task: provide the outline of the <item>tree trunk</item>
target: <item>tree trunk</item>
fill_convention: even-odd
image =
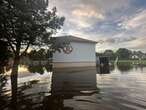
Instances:
[[[16,55],[14,59],[14,61],[11,74],[11,87],[12,97],[10,98],[12,98],[11,102],[13,110],[14,109],[16,109],[17,101],[17,84],[18,72],[19,59],[20,61],[19,54],[18,56]]]

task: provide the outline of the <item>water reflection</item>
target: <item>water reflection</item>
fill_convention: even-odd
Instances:
[[[87,94],[88,95],[98,91],[95,90],[97,90],[96,85],[96,71],[92,70],[92,71],[85,68],[77,68],[75,69],[70,69],[66,70],[68,69],[60,70],[55,70],[52,77],[52,95],[60,95],[65,97],[63,98],[71,98],[75,96],[82,95],[82,94],[85,95]],[[86,72],[89,71],[91,72]]]
[[[11,110],[11,109],[16,110],[38,110],[42,109],[47,110],[64,110],[68,109],[70,110],[74,108],[67,106],[64,105],[64,101],[67,99],[73,99],[73,97],[78,96],[91,96],[91,95],[99,92],[96,87],[96,71],[92,69],[87,68],[69,69],[55,70],[53,74],[50,71],[49,67],[46,66],[48,65],[41,66],[43,65],[35,66],[37,65],[33,66],[23,66],[23,68],[25,67],[29,67],[26,69],[18,69],[21,70],[27,70],[31,72],[36,74],[19,75],[18,80],[18,85],[17,92],[13,98],[11,100],[10,78],[8,78],[8,82],[6,79],[0,80],[2,82],[0,88],[1,86],[0,97],[0,105],[1,103],[0,109],[4,109]],[[6,90],[2,89],[6,87]]]
[[[109,74],[110,72],[110,66],[100,66],[98,67],[97,68],[97,73],[100,74]]]
[[[103,66],[97,66],[96,71],[97,69],[97,74],[110,74],[111,72],[112,71],[113,71],[115,67],[113,66],[115,65],[107,65]]]
[[[131,64],[117,64],[117,66],[118,70],[119,70],[124,73],[125,72],[127,72],[133,69],[133,65]]]
[[[8,65],[2,65],[4,66],[0,65],[0,74],[4,74],[8,71],[10,71],[11,67]]]
[[[6,92],[5,86],[7,82],[7,77],[3,75],[0,75],[0,105],[5,105],[4,104],[6,103],[6,99],[8,99],[8,97],[4,95],[3,91]],[[0,110],[3,108],[0,106]]]
[[[51,96],[48,98],[52,100],[51,103],[52,110],[72,110],[75,108],[65,103],[65,101],[70,99],[73,100],[74,100],[74,97],[81,96],[90,96],[96,93],[96,94],[99,93],[99,89],[97,89],[96,84],[96,73],[95,68],[93,71],[92,69],[90,70],[86,68],[77,68],[71,69],[72,68],[68,69],[55,70],[52,77],[52,85]],[[83,100],[81,101],[85,101],[87,100]],[[73,101],[70,102],[73,103]],[[53,106],[56,105],[58,106]],[[52,103],[53,101],[53,104]]]
[[[51,77],[50,76],[51,74],[49,65],[47,65],[41,66],[43,65],[35,66],[28,66],[30,65],[23,66],[19,66],[19,74],[20,72],[18,79],[18,85],[19,86],[11,85],[11,82],[9,74],[11,72],[11,68],[7,69],[8,68],[6,64],[5,66],[1,67],[0,82],[0,110],[6,109],[9,110],[13,109],[14,110],[26,110],[33,110],[33,108],[32,107],[40,105],[41,99],[42,99],[43,95],[48,95],[51,87],[49,85],[51,81],[50,80]],[[13,91],[15,91],[15,93],[12,92],[11,87],[12,86]],[[7,72],[8,70],[8,72],[6,75],[3,73]],[[35,74],[30,74],[30,72],[33,73],[37,73]],[[28,67],[27,69],[25,68]],[[25,71],[28,70],[30,71]],[[40,102],[38,102],[39,100]],[[42,74],[44,75],[41,75]],[[50,81],[47,81],[48,80]],[[18,88],[15,88],[16,87]]]
[[[7,84],[1,88],[5,88],[6,89],[1,89],[0,102],[0,110],[5,110],[3,109],[10,110],[40,110],[41,108],[45,97],[50,95],[51,87],[51,75],[50,73],[46,73],[35,79],[30,79],[30,81],[27,81],[21,77],[22,78],[18,78],[18,82],[17,95],[16,99],[11,99],[11,95],[10,84],[9,85],[10,80],[8,80]],[[21,81],[24,80],[26,81]]]
[[[49,64],[43,65],[28,65],[28,71],[31,73],[38,73],[43,74],[45,70],[49,71],[47,72],[52,71],[52,65],[48,63]]]
[[[136,74],[138,73],[142,73],[141,70],[146,73],[146,67],[141,67],[132,66],[136,69],[127,69],[124,64],[121,68],[126,68],[125,70],[123,69],[126,74],[121,74],[121,71],[118,66],[116,67],[110,66],[112,67],[93,68],[89,67],[85,68],[78,68],[58,69],[54,69],[53,74],[50,70],[50,65],[42,65],[36,66],[38,65],[30,66],[27,65],[22,67],[28,69],[18,69],[23,71],[23,73],[19,72],[19,73],[23,74],[18,77],[17,99],[13,99],[11,104],[11,97],[10,80],[9,76],[4,74],[0,76],[0,110],[58,110],[80,110],[82,109],[87,110],[91,109],[92,110],[116,110],[120,109],[125,110],[141,110],[146,108],[145,104],[146,100],[145,101],[146,96],[144,94],[146,91],[145,85],[146,83],[145,78],[146,78],[145,74]],[[100,72],[96,71],[100,68]],[[118,71],[112,71],[116,69]],[[104,75],[98,75],[99,73]],[[139,106],[139,109],[135,108]]]

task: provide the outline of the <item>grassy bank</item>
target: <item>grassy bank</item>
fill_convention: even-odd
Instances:
[[[146,65],[146,60],[118,60],[118,64],[129,64],[138,65],[136,64]],[[113,61],[109,61],[113,64],[115,62]]]

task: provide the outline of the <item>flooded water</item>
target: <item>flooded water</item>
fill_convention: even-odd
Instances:
[[[34,66],[26,67],[28,66],[23,66],[19,68],[19,73],[17,93],[17,98],[12,100],[11,95],[11,85],[9,75],[9,70],[6,75],[0,75],[0,110],[10,110],[14,109],[23,110],[146,110],[146,67],[142,66],[135,66],[124,65],[112,66],[110,69],[106,68],[99,68],[94,67],[82,68],[55,69],[53,72],[49,72],[48,66]]]

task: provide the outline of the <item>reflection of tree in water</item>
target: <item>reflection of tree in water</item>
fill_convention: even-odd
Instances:
[[[132,68],[133,70],[133,66],[130,64],[117,64],[117,68],[122,72],[127,72],[131,70]]]
[[[34,81],[26,82],[18,86],[20,87],[16,88],[17,89],[17,93],[14,95],[17,97],[13,98],[9,97],[11,96],[11,91],[10,89],[6,89],[7,79],[6,75],[3,74],[11,69],[12,68],[6,65],[4,66],[0,66],[0,103],[1,107],[0,105],[0,110],[2,110],[6,108],[9,110],[13,109],[14,110],[18,109],[19,110],[40,110],[42,106],[40,105],[43,103],[43,99],[41,98],[45,97],[45,93],[42,91],[43,92],[39,92],[35,91],[38,93],[27,94],[26,90],[33,88],[33,86],[37,84],[39,82],[35,80]],[[45,70],[49,72],[50,72],[52,68],[51,69],[51,65],[47,64],[48,65],[35,65],[31,66],[25,65],[27,66],[29,71],[32,73],[38,73],[43,74]],[[13,89],[15,89],[14,87]]]
[[[6,91],[2,91],[2,94],[0,94],[0,105],[4,105],[2,106],[0,106],[0,110],[3,110],[7,108],[7,110],[44,110],[42,109],[43,107],[43,103],[47,103],[49,102],[44,102],[44,98],[46,97],[45,94],[47,92],[42,91],[44,90],[37,92],[39,91],[35,91],[34,85],[35,86],[40,83],[39,82],[38,80],[34,80],[32,81],[26,82],[22,84],[21,85],[21,86],[17,88],[18,92],[17,93],[17,100],[16,99],[12,99],[17,101],[18,102],[15,102],[11,103],[10,96],[9,98],[10,92],[9,94],[10,90]],[[32,89],[34,92],[32,94],[27,91],[31,91]],[[45,104],[48,106],[50,105]],[[47,110],[46,108],[45,110]]]
[[[4,65],[0,65],[0,74],[4,74],[12,68],[8,65],[6,64],[2,64]]]
[[[53,97],[55,96],[45,96],[46,92],[42,90],[40,91],[35,90],[35,87],[38,87],[39,89],[39,81],[37,80],[30,81],[28,82],[22,83],[20,87],[17,88],[17,99],[12,99],[18,102],[11,102],[10,91],[11,90],[5,90],[4,88],[6,83],[6,79],[5,77],[1,77],[0,82],[1,80],[0,91],[0,110],[5,110],[3,109],[12,110],[64,110],[63,105],[63,99],[59,96]],[[31,91],[32,89],[32,93],[28,93]],[[66,110],[70,110],[72,109],[68,109]]]
[[[8,65],[8,61],[9,57],[13,56],[12,55],[8,48],[7,47],[7,43],[3,42],[0,40],[0,110],[3,110],[3,108],[7,103],[8,99],[9,101],[9,96],[4,95],[9,91],[5,88],[5,87],[7,83],[7,75],[6,77],[5,72],[9,71],[10,70],[10,66]]]
[[[110,69],[109,67],[110,71],[112,71],[116,68],[115,67],[114,65],[110,65]]]
[[[52,71],[52,65],[48,64],[44,65],[28,65],[28,71],[31,73],[38,73],[43,74],[45,70],[48,72]]]
[[[109,74],[110,73],[110,69],[109,65],[105,65],[107,66],[100,66],[100,74]]]
[[[4,74],[5,72],[5,67],[1,66],[0,67],[0,74]]]
[[[46,93],[47,92],[43,91],[42,87],[39,86],[42,82],[41,83],[37,80],[30,81],[25,83],[21,84],[21,86],[18,86],[18,94],[17,99],[18,97],[17,109],[20,110],[73,110],[73,107],[67,106],[64,104],[64,100],[68,99],[72,99],[75,96],[90,96],[99,92],[100,91],[96,89],[96,80],[95,75],[96,77],[96,70],[93,74],[89,72],[86,73],[85,74],[83,70],[80,74],[80,72],[75,73],[77,74],[72,74],[72,76],[70,76],[71,74],[66,77],[67,73],[62,73],[61,77],[60,78],[60,74],[53,74],[52,83],[52,89],[50,95],[46,95]],[[91,92],[85,93],[80,91],[87,91],[89,90]],[[61,79],[65,79],[67,82],[66,83]],[[62,82],[58,82],[58,77],[59,79]],[[42,91],[38,91],[38,88],[42,89],[40,90]],[[79,76],[80,75],[79,79],[75,79]],[[85,81],[79,80],[83,78],[84,80]],[[87,100],[80,100],[83,101],[89,101]],[[60,85],[64,85],[62,86],[58,86],[58,84]],[[76,84],[72,83],[75,82],[76,82]],[[73,80],[69,79],[72,78]],[[60,91],[57,90],[59,89]],[[84,78],[82,77],[84,76]],[[49,91],[48,92],[49,94]]]
[[[22,84],[22,86],[18,88],[18,92],[17,99],[18,97],[17,109],[20,110],[37,110],[37,106],[42,103],[39,102],[41,101],[41,97],[43,97],[43,96],[40,92],[39,94],[36,90],[37,93],[29,94],[28,95],[26,91],[32,88],[34,88],[32,87],[38,83],[40,82],[38,80],[34,80],[32,81],[26,82]]]
[[[43,100],[44,105],[43,106],[43,110],[73,110],[73,108],[71,107],[65,107],[64,104],[64,100],[63,96],[59,95],[55,96],[50,95],[52,96],[45,97],[44,102]]]
[[[98,74],[108,74],[115,69],[114,65],[106,65],[104,66],[97,66],[96,69]]]
[[[1,107],[0,105],[0,110],[3,110],[3,106],[8,102],[6,101],[10,98],[7,96],[5,96],[6,91],[7,93],[7,88],[6,90],[5,86],[7,83],[7,76],[1,74],[0,77],[0,103]]]
[[[4,98],[0,96],[0,104],[4,105],[2,106],[0,106],[0,110],[6,109],[7,107],[7,110],[48,110],[73,110],[73,108],[68,106],[64,105],[64,100],[73,98],[73,96],[89,96],[91,95],[99,92],[100,91],[96,89],[96,80],[95,75],[96,77],[96,71],[92,73],[89,72],[85,73],[84,72],[86,71],[78,71],[80,72],[76,72],[76,74],[71,74],[71,73],[66,77],[67,74],[63,75],[60,75],[63,77],[58,76],[59,74],[54,74],[53,76],[52,83],[54,83],[52,87],[56,90],[58,87],[58,79],[59,77],[60,81],[62,81],[65,77],[68,82],[67,83],[63,83],[64,81],[62,82],[64,89],[61,85],[60,87],[61,91],[59,93],[56,91],[52,91],[49,93],[50,91],[47,89],[49,91],[45,91],[43,90],[44,84],[48,85],[48,82],[43,83],[38,80],[34,80],[26,82],[20,83],[19,84],[17,90],[17,100],[15,99],[12,100],[17,102],[15,102],[11,103],[10,93],[10,89],[9,91],[4,91],[3,94]],[[35,66],[30,66],[29,65],[28,70],[35,73],[36,72],[42,74],[43,74],[45,70],[48,71],[50,71],[50,66],[48,65],[43,65],[45,66],[39,65]],[[90,93],[83,93],[80,91],[84,90],[96,90]],[[78,82],[76,84],[72,83],[74,82]],[[70,80],[70,78],[73,79],[75,80]],[[48,86],[45,86],[46,89]],[[61,84],[62,83],[60,82],[59,84]],[[64,74],[64,73],[65,72],[61,73]],[[74,76],[69,76],[72,75]],[[78,78],[79,76],[79,80]]]
[[[53,96],[53,95],[48,96],[44,95],[47,93],[43,91],[44,90],[37,92],[39,91],[35,91],[35,86],[38,84],[39,86],[39,82],[38,80],[34,80],[32,81],[26,82],[22,84],[21,85],[17,90],[18,90],[17,99],[17,103],[15,103],[15,106],[13,102],[12,104],[14,105],[10,105],[10,101],[9,103],[6,97],[5,100],[8,102],[4,102],[5,106],[1,106],[1,108],[2,110],[6,108],[9,110],[17,110],[15,109],[20,110],[73,110],[73,108],[68,107],[64,107],[63,100],[64,102],[64,99],[62,95]],[[32,90],[34,91],[32,94],[27,91],[29,91]]]
[[[44,72],[44,66],[38,65],[36,66],[28,66],[28,69],[30,73],[38,73],[43,74]]]
[[[52,69],[52,67],[53,69],[52,64],[49,64],[48,62],[48,64],[44,66],[47,71],[48,72],[53,71]]]
[[[45,93],[43,91],[35,93],[35,92],[31,94],[26,94],[28,93],[24,91],[31,89],[32,88],[34,88],[32,87],[38,83],[38,81],[37,80],[29,81],[31,82],[26,82],[18,86],[20,87],[16,88],[18,92],[14,95],[18,95],[14,98],[12,98],[11,95],[11,89],[8,89],[6,83],[7,85],[7,79],[8,79],[6,75],[4,73],[10,70],[11,68],[9,66],[5,65],[6,66],[0,66],[0,106],[1,104],[0,109],[1,110],[5,109],[10,110],[40,110],[42,106],[40,105],[44,102],[43,101],[42,97],[45,97]],[[48,65],[43,65],[45,66],[39,65],[35,65],[37,66],[28,66],[29,71],[33,73],[33,72],[35,73],[36,72],[42,74],[44,73],[44,70],[50,71],[50,66]],[[15,89],[14,87],[13,89]]]

